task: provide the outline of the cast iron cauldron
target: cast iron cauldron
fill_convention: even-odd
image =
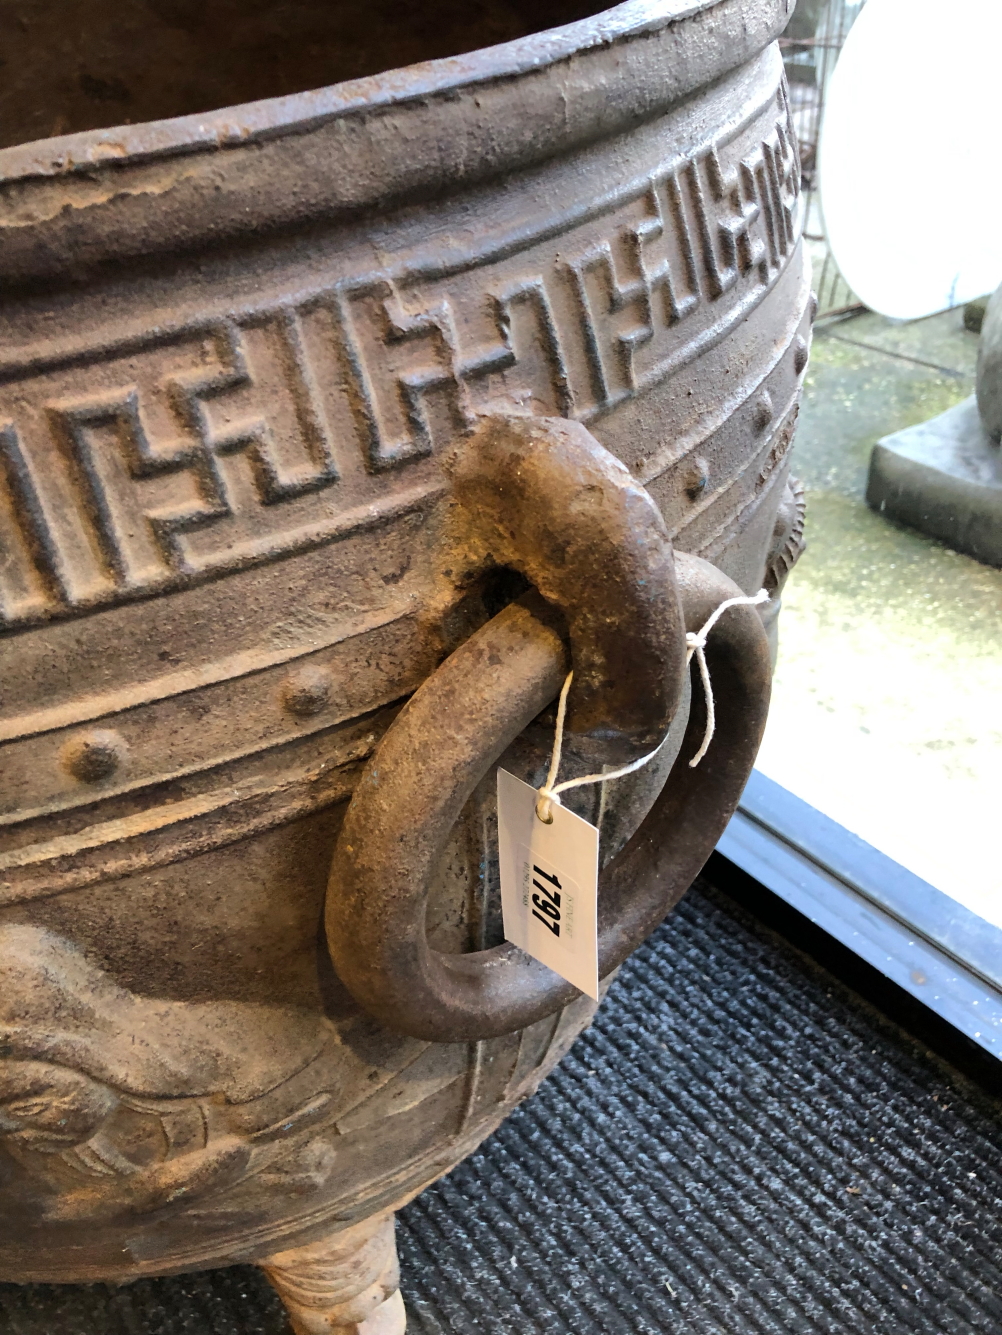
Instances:
[[[557,688],[574,664],[565,775],[638,757],[672,731],[656,762],[608,787],[576,790],[574,809],[602,824],[601,963],[606,978],[678,900],[711,850],[747,779],[764,723],[771,672],[764,620],[750,607],[729,611],[709,642],[718,735],[699,769],[685,763],[703,731],[702,700],[686,684],[683,636],[737,589],[777,592],[800,544],[800,502],[786,468],[811,319],[799,228],[797,156],[775,37],[787,19],[787,0],[643,0],[585,19],[567,6],[520,8],[354,6],[175,0],[70,0],[16,26],[4,100],[8,138],[35,140],[0,150],[0,645],[3,802],[0,883],[0,1279],[27,1281],[117,1280],[252,1260],[267,1269],[300,1332],[402,1330],[391,1212],[471,1150],[543,1078],[591,1016],[593,1005],[501,938],[492,793],[497,761],[537,784],[545,774]]]

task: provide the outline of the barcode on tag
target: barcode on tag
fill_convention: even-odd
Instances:
[[[499,858],[503,919],[506,938],[597,1001],[598,995],[597,892],[599,831],[595,826],[554,803],[551,825],[540,821],[535,814],[538,791],[504,770],[498,769]]]

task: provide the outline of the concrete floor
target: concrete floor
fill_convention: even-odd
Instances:
[[[879,437],[937,414],[972,393],[978,336],[964,330],[960,309],[913,322],[896,323],[869,312],[816,330],[794,455],[793,471],[807,484],[807,550],[788,583],[780,627],[781,643],[773,708],[758,768],[796,794],[985,918],[1002,926],[1002,573],[883,519],[864,504],[869,451]]]

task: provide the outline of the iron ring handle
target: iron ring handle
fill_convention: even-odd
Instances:
[[[509,606],[457,649],[420,688],[387,731],[356,787],[335,851],[327,900],[327,937],[336,971],[359,1003],[389,1028],[430,1041],[466,1041],[493,1037],[522,1028],[559,1009],[578,994],[575,988],[510,944],[460,956],[431,951],[425,933],[426,900],[438,861],[466,800],[500,755],[556,695],[569,666],[568,648],[541,601],[529,597]],[[666,914],[697,875],[737,804],[759,746],[767,712],[771,670],[765,631],[755,609],[738,606],[718,623],[706,651],[717,703],[717,740],[697,770],[685,762],[697,748],[705,725],[700,693],[695,691],[681,756],[644,822],[599,879],[599,963],[602,977],[614,970]],[[684,631],[699,629],[719,603],[742,592],[726,576],[701,559],[677,553],[662,587],[681,603],[677,672],[668,681],[681,680]],[[643,729],[602,729],[635,745]],[[594,707],[586,695],[580,712]]]
[[[327,934],[336,970],[358,1001],[387,1027],[422,1039],[445,1042],[486,1038],[517,1030],[559,1009],[577,995],[576,989],[510,944],[460,956],[432,952],[425,938],[425,912],[430,880],[452,828],[474,787],[507,747],[558,692],[569,662],[561,637],[523,603],[511,605],[462,645],[413,697],[386,734],[357,786],[335,853],[327,906]],[[718,623],[705,649],[716,701],[717,727],[714,742],[698,768],[687,765],[702,739],[705,716],[697,685],[681,753],[652,809],[628,843],[603,872],[599,884],[599,968],[603,977],[615,969],[666,915],[698,874],[737,804],[757,753],[767,713],[771,665],[765,632],[754,608],[736,607]],[[741,591],[708,562],[680,554],[676,559],[686,625],[696,632],[719,603]],[[448,720],[447,744],[443,744],[443,720]]]

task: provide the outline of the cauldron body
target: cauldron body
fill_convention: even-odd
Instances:
[[[778,589],[800,546],[800,503],[786,468],[810,326],[808,281],[799,244],[798,164],[775,37],[787,17],[783,0],[721,0],[697,5],[638,3],[484,51],[220,112],[69,135],[0,150],[0,543],[2,802],[0,895],[0,1278],[27,1281],[114,1280],[251,1260],[265,1265],[302,1330],[393,1330],[400,1319],[388,1214],[471,1150],[541,1080],[590,1018],[594,1003],[561,995],[508,1032],[437,1028],[363,1004],[348,958],[336,972],[321,928],[331,857],[348,801],[407,698],[536,582],[514,528],[485,531],[456,479],[476,467],[479,422],[549,423],[544,453],[560,435],[625,465],[635,492],[645,487],[676,550],[704,560],[747,592]],[[438,862],[424,923],[433,950],[453,955],[498,945],[500,929],[492,860],[491,756]],[[625,846],[656,798],[687,725],[685,699],[662,757],[633,778],[580,794],[575,809],[601,822],[609,857]],[[539,782],[552,716],[506,746],[506,765]],[[717,808],[707,810],[693,867],[709,853],[747,774],[752,736]],[[440,721],[443,745],[468,711],[453,695]],[[567,628],[554,624],[555,672]],[[580,755],[605,745],[596,728]]]

